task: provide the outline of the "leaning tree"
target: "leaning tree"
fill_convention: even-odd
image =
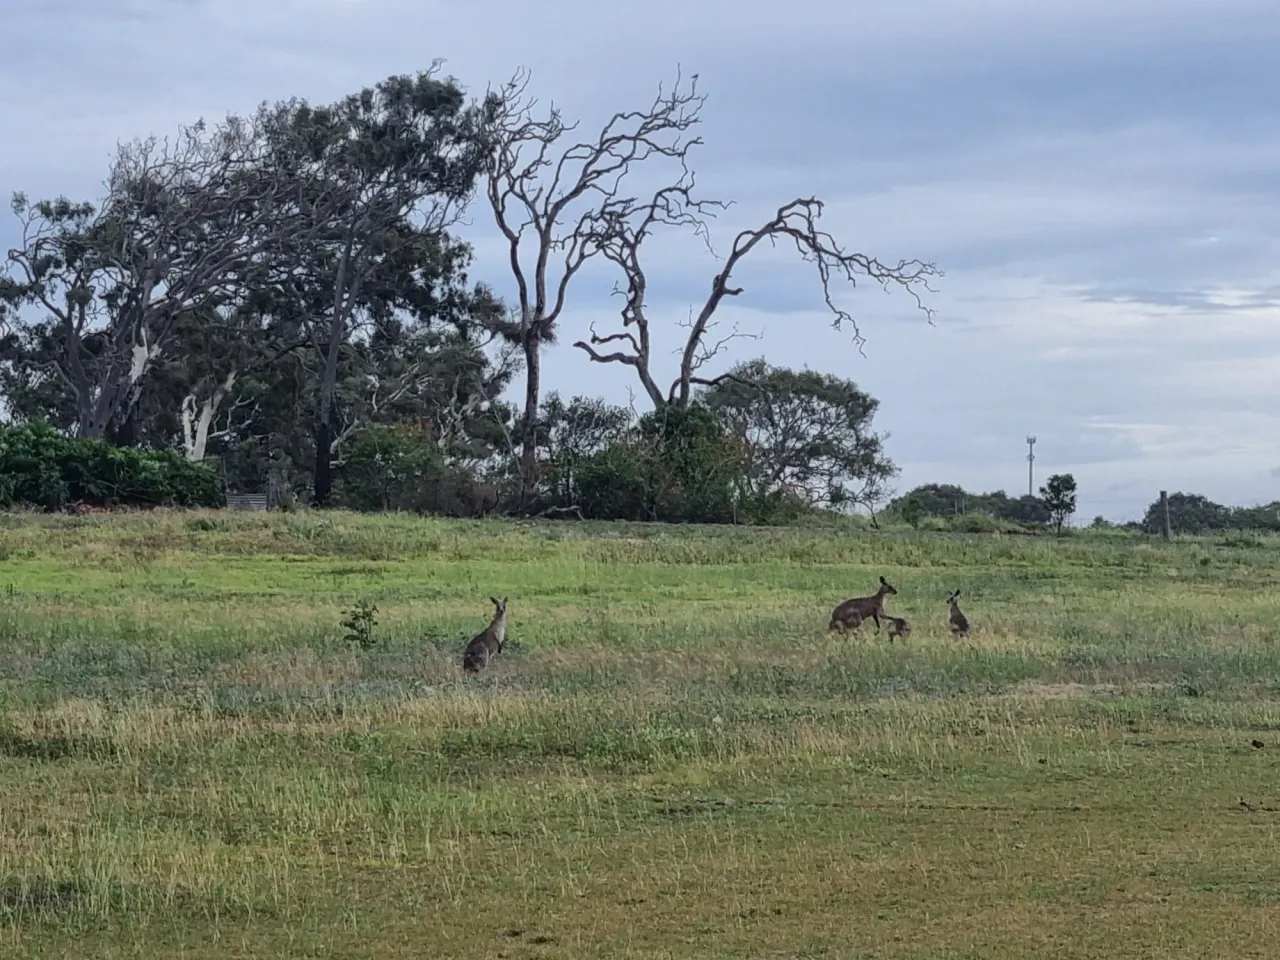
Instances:
[[[289,170],[297,189],[293,201],[298,219],[307,226],[304,243],[285,243],[273,287],[297,314],[319,366],[314,414],[314,501],[322,506],[329,499],[333,458],[338,444],[334,421],[342,356],[380,320],[405,309],[425,320],[446,319],[464,327],[474,319],[472,303],[483,300],[481,316],[492,316],[486,290],[467,291],[465,271],[471,249],[448,234],[471,195],[488,154],[479,107],[466,104],[464,92],[452,78],[439,78],[437,65],[413,76],[395,76],[330,105],[316,106],[297,100],[260,108],[260,121],[269,132],[275,162]],[[421,369],[408,369],[405,376],[412,381]],[[414,389],[412,384],[400,383],[391,390]]]
[[[186,319],[234,299],[244,280],[283,234],[305,244],[305,229],[287,215],[294,184],[269,162],[262,128],[254,122],[231,117],[210,129],[202,122],[181,129],[173,139],[151,138],[122,145],[112,165],[102,204],[74,203],[63,198],[34,202],[17,193],[11,206],[21,222],[21,243],[8,251],[6,276],[0,278],[0,313],[15,330],[6,340],[4,362],[18,374],[14,387],[62,391],[75,434],[98,438],[114,431],[122,442],[132,442],[132,425],[142,391],[157,364],[168,355],[178,327]]]

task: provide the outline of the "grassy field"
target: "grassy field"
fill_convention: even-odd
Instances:
[[[1237,536],[1166,544],[1121,536],[1027,537],[448,522],[386,517],[161,513],[134,517],[0,517],[0,957],[858,957],[937,958],[1280,957],[1280,540]],[[848,639],[825,634],[828,612],[842,598],[871,591],[881,573],[900,589],[887,605],[915,625],[907,644],[891,644],[868,625]],[[464,641],[486,624],[490,595],[511,597],[507,651],[488,676],[464,680],[457,664]],[[364,651],[343,640],[342,616],[363,598],[377,604],[376,646]],[[975,632],[967,642],[947,635],[945,594],[957,586]]]

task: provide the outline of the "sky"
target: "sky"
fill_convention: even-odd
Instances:
[[[6,44],[0,63],[0,192],[97,198],[115,143],[294,96],[325,103],[392,75],[426,69],[435,59],[476,95],[525,66],[533,93],[591,130],[618,110],[648,106],[661,83],[696,72],[707,99],[694,162],[703,196],[734,202],[711,226],[717,252],[797,196],[824,200],[823,226],[846,246],[890,262],[920,257],[945,271],[925,300],[935,313],[932,325],[908,297],[865,284],[838,294],[867,340],[861,354],[846,332],[832,331],[812,268],[778,249],[746,261],[737,277],[745,292],[720,313],[723,327],[761,336],[734,342],[720,369],[754,356],[849,377],[881,401],[875,422],[900,470],[899,492],[928,481],[1025,493],[1027,434],[1036,435],[1036,486],[1053,472],[1072,472],[1080,485],[1078,521],[1138,518],[1161,489],[1202,493],[1221,503],[1252,504],[1280,498],[1280,63],[1280,6],[1272,0],[791,0],[648,0],[643,4],[548,0],[536,6],[511,0],[44,0],[0,9]],[[645,405],[628,368],[591,364],[572,341],[618,324],[613,275],[603,268],[580,274],[543,370],[548,388]],[[689,237],[655,236],[646,255],[658,373],[669,383],[689,308],[704,298],[718,261]],[[460,231],[477,249],[471,275],[510,297],[514,290],[490,213],[478,201]],[[0,249],[16,242],[16,222],[0,214]]]

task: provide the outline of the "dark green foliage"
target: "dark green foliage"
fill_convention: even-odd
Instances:
[[[1048,511],[1056,532],[1060,535],[1064,525],[1075,512],[1077,503],[1077,484],[1072,474],[1057,474],[1049,477],[1046,483],[1039,491],[1041,500]]]
[[[604,519],[659,520],[671,522],[726,523],[736,519],[737,489],[743,468],[742,448],[726,434],[712,411],[698,404],[685,409],[670,408],[645,414],[627,436],[616,440],[581,464],[575,478],[580,507],[586,517]]]
[[[425,326],[437,321],[453,323],[464,332],[471,326],[502,328],[500,306],[483,288],[467,289],[465,271],[471,249],[446,234],[459,208],[470,195],[488,153],[477,108],[467,105],[462,89],[451,79],[438,79],[431,70],[412,76],[395,76],[330,105],[316,106],[298,100],[260,111],[273,159],[299,187],[304,228],[296,243],[283,241],[278,252],[282,268],[271,284],[282,302],[297,310],[315,352],[317,377],[311,415],[314,429],[312,483],[314,502],[323,505],[329,500],[339,408],[339,375],[345,353],[360,340],[364,322],[386,325],[407,314]],[[398,383],[386,384],[393,392],[414,385],[417,369],[403,363]],[[386,383],[385,370],[377,382]]]
[[[914,529],[918,529],[921,519],[926,515],[920,498],[914,494],[907,497],[902,501],[899,511],[902,520]]]
[[[755,504],[762,521],[780,511],[793,514],[797,508],[827,507],[839,510],[861,505],[873,509],[887,497],[887,484],[898,470],[884,454],[882,438],[872,431],[872,421],[879,403],[854,382],[829,374],[770,366],[763,358],[736,365],[727,378],[704,392],[701,399],[741,446],[745,462],[741,480],[744,499]]]
[[[419,424],[404,423],[389,425],[374,425],[362,430],[346,448],[341,477],[340,500],[345,507],[368,512],[389,510],[467,516],[486,512],[496,505],[496,494],[491,486],[460,465],[447,461],[432,432]]]
[[[349,645],[356,646],[363,650],[373,649],[377,642],[374,634],[377,606],[363,597],[352,611],[348,611],[341,622],[344,632],[344,639]]]
[[[620,442],[634,425],[634,416],[628,408],[610,405],[601,399],[576,396],[566,404],[554,390],[547,396],[542,405],[538,426],[538,444],[545,456],[539,471],[540,495],[557,507],[578,503],[580,471],[605,449]]]
[[[946,484],[925,484],[890,502],[886,510],[909,522],[906,511],[915,518],[914,527],[924,518],[946,519],[968,514],[984,514],[1000,521],[1025,526],[1039,526],[1052,522],[1049,511],[1042,499],[1026,496],[1011,499],[1003,490],[992,493],[971,493],[956,485]]]
[[[1168,495],[1170,522],[1175,533],[1195,535],[1230,530],[1264,530],[1280,532],[1280,501],[1258,506],[1233,508],[1216,503],[1201,495],[1176,492]],[[1141,523],[1141,530],[1154,535],[1160,533],[1163,526],[1163,515],[1157,498],[1148,508]]]
[[[485,343],[514,334],[501,301],[466,276],[472,250],[449,233],[488,154],[479,111],[456,82],[431,71],[394,77],[323,107],[296,100],[262,106],[255,114],[206,130],[201,123],[182,132],[176,147],[144,141],[130,145],[115,163],[101,204],[13,200],[30,242],[10,253],[0,272],[0,388],[9,416],[20,422],[43,419],[73,435],[104,438],[122,446],[183,448],[191,460],[211,459],[234,491],[279,487],[323,501],[345,440],[367,424],[427,420],[445,432],[446,456],[470,465],[493,456],[509,411],[499,402],[479,408],[476,399],[500,396],[513,370],[495,370],[482,349]],[[147,264],[165,264],[158,297]],[[139,337],[150,351],[137,366]]]
[[[40,421],[19,425],[0,425],[0,506],[27,504],[51,510],[76,502],[97,506],[153,506],[216,507],[226,503],[218,476],[205,465],[189,462],[176,451],[113,447],[107,441],[71,438]]]

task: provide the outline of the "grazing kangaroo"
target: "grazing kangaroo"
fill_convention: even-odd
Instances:
[[[489,597],[497,610],[486,629],[471,640],[464,651],[462,665],[465,672],[474,674],[479,672],[487,666],[492,658],[501,653],[504,644],[508,598],[498,599]]]
[[[881,625],[880,618],[886,616],[883,605],[885,596],[898,593],[881,575],[879,579],[880,586],[874,595],[852,598],[843,602],[833,610],[828,629],[856,629],[866,619],[874,620],[878,631]]]
[[[911,627],[908,621],[904,618],[890,616],[886,614],[884,619],[889,623],[888,636],[892,641],[895,637],[905,641],[911,631]]]
[[[967,637],[970,629],[969,622],[960,609],[957,600],[961,592],[957,588],[948,597],[948,603],[950,607],[949,628],[951,633],[957,637]]]

